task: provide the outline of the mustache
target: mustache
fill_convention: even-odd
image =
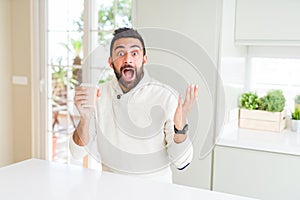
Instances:
[[[122,71],[127,68],[135,69],[136,68],[131,65],[125,65],[121,67],[120,70],[121,71]]]

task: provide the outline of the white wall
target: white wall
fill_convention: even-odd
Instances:
[[[31,142],[32,138],[31,133],[31,89],[30,85],[31,69],[31,49],[30,10],[31,0],[0,0],[0,22],[1,26],[0,37],[0,58],[1,62],[0,73],[0,81],[2,89],[0,95],[0,147],[0,166],[6,165],[15,162],[31,158]],[[12,75],[25,76],[28,78],[28,85],[16,85],[12,84]]]
[[[221,59],[220,70],[220,74],[222,78],[222,82],[224,86],[226,99],[226,117],[225,121],[231,120],[230,117],[236,115],[230,112],[238,106],[237,96],[244,90],[245,77],[245,73],[247,61],[247,47],[243,46],[239,46],[235,45],[234,38],[234,33],[235,11],[235,6],[236,0],[223,0],[222,25],[222,32],[221,51],[220,55]]]
[[[28,78],[28,85],[13,85],[13,116],[14,148],[14,157],[15,161],[19,161],[31,158],[31,149],[32,147],[31,142],[32,138],[31,121],[31,76],[31,31],[30,26],[31,8],[31,0],[13,0],[11,4],[12,6],[12,45],[13,63],[12,75],[23,76]]]
[[[0,72],[0,83],[1,87],[0,98],[0,157],[0,166],[4,166],[13,162],[13,143],[12,120],[12,91],[11,80],[12,58],[11,30],[11,0],[0,0],[0,22],[1,26],[0,37],[0,59],[1,63]]]
[[[200,0],[180,1],[142,0],[136,0],[136,9],[137,12],[134,20],[136,27],[140,28],[145,27],[160,27],[179,32],[192,40],[203,48],[207,53],[214,63],[218,64],[219,39],[221,8],[222,0]],[[178,170],[174,170],[174,183],[209,189],[211,181],[211,166],[212,158],[210,153],[205,159],[199,159],[200,147],[203,141],[200,139],[195,141],[194,146],[194,158],[190,167],[185,172],[178,172]],[[148,63],[154,61],[171,67],[178,70],[181,75],[187,74],[187,76],[192,76],[193,70],[190,70],[189,66],[177,57],[164,52],[160,52],[150,51]],[[198,134],[205,132],[206,125],[210,123],[209,119],[214,118],[214,113],[209,109],[213,102],[205,101],[208,99],[199,97],[200,104],[198,116],[200,120]],[[179,80],[174,78],[174,74],[160,73],[158,79],[167,80],[177,85],[176,89],[181,88],[184,83]],[[183,41],[179,41],[173,40],[174,46],[181,46],[181,48],[185,48]],[[147,40],[155,40],[162,41],[166,39],[160,37],[154,38],[150,36],[145,41],[147,47]],[[215,85],[216,73],[213,73],[210,84]],[[205,94],[202,89],[205,86],[200,85],[201,96]],[[214,90],[212,93],[216,92],[213,85]],[[211,133],[210,141],[213,133]]]
[[[234,32],[235,12],[235,6],[236,0],[223,0],[222,24],[222,39],[221,56],[226,58],[227,57],[245,57],[247,53],[247,50],[245,46],[239,46],[235,45],[234,38]]]

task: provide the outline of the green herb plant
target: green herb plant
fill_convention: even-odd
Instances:
[[[258,98],[257,94],[252,92],[247,92],[249,93],[243,93],[240,97],[240,107],[243,108],[250,110],[254,110],[258,109]]]
[[[281,90],[269,90],[265,96],[258,98],[257,94],[252,92],[243,93],[240,97],[239,101],[240,105],[239,106],[240,108],[244,108],[250,110],[262,110],[272,112],[280,112],[284,110],[286,100]]]
[[[266,95],[260,98],[259,97],[258,104],[259,104],[258,108],[259,110],[263,110],[271,112],[282,112],[285,106],[285,98],[281,90],[270,90]]]
[[[295,120],[300,120],[300,109],[296,108],[295,108],[294,112],[292,114],[292,119]]]

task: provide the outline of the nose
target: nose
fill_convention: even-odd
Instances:
[[[132,59],[133,59],[130,52],[127,52],[124,57],[124,64],[132,64]]]

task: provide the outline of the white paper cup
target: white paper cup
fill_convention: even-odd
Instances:
[[[94,84],[88,83],[81,83],[80,85],[81,87],[85,87],[87,89],[88,95],[88,100],[87,98],[88,102],[82,106],[85,107],[94,107],[96,105],[97,93],[98,86]]]

